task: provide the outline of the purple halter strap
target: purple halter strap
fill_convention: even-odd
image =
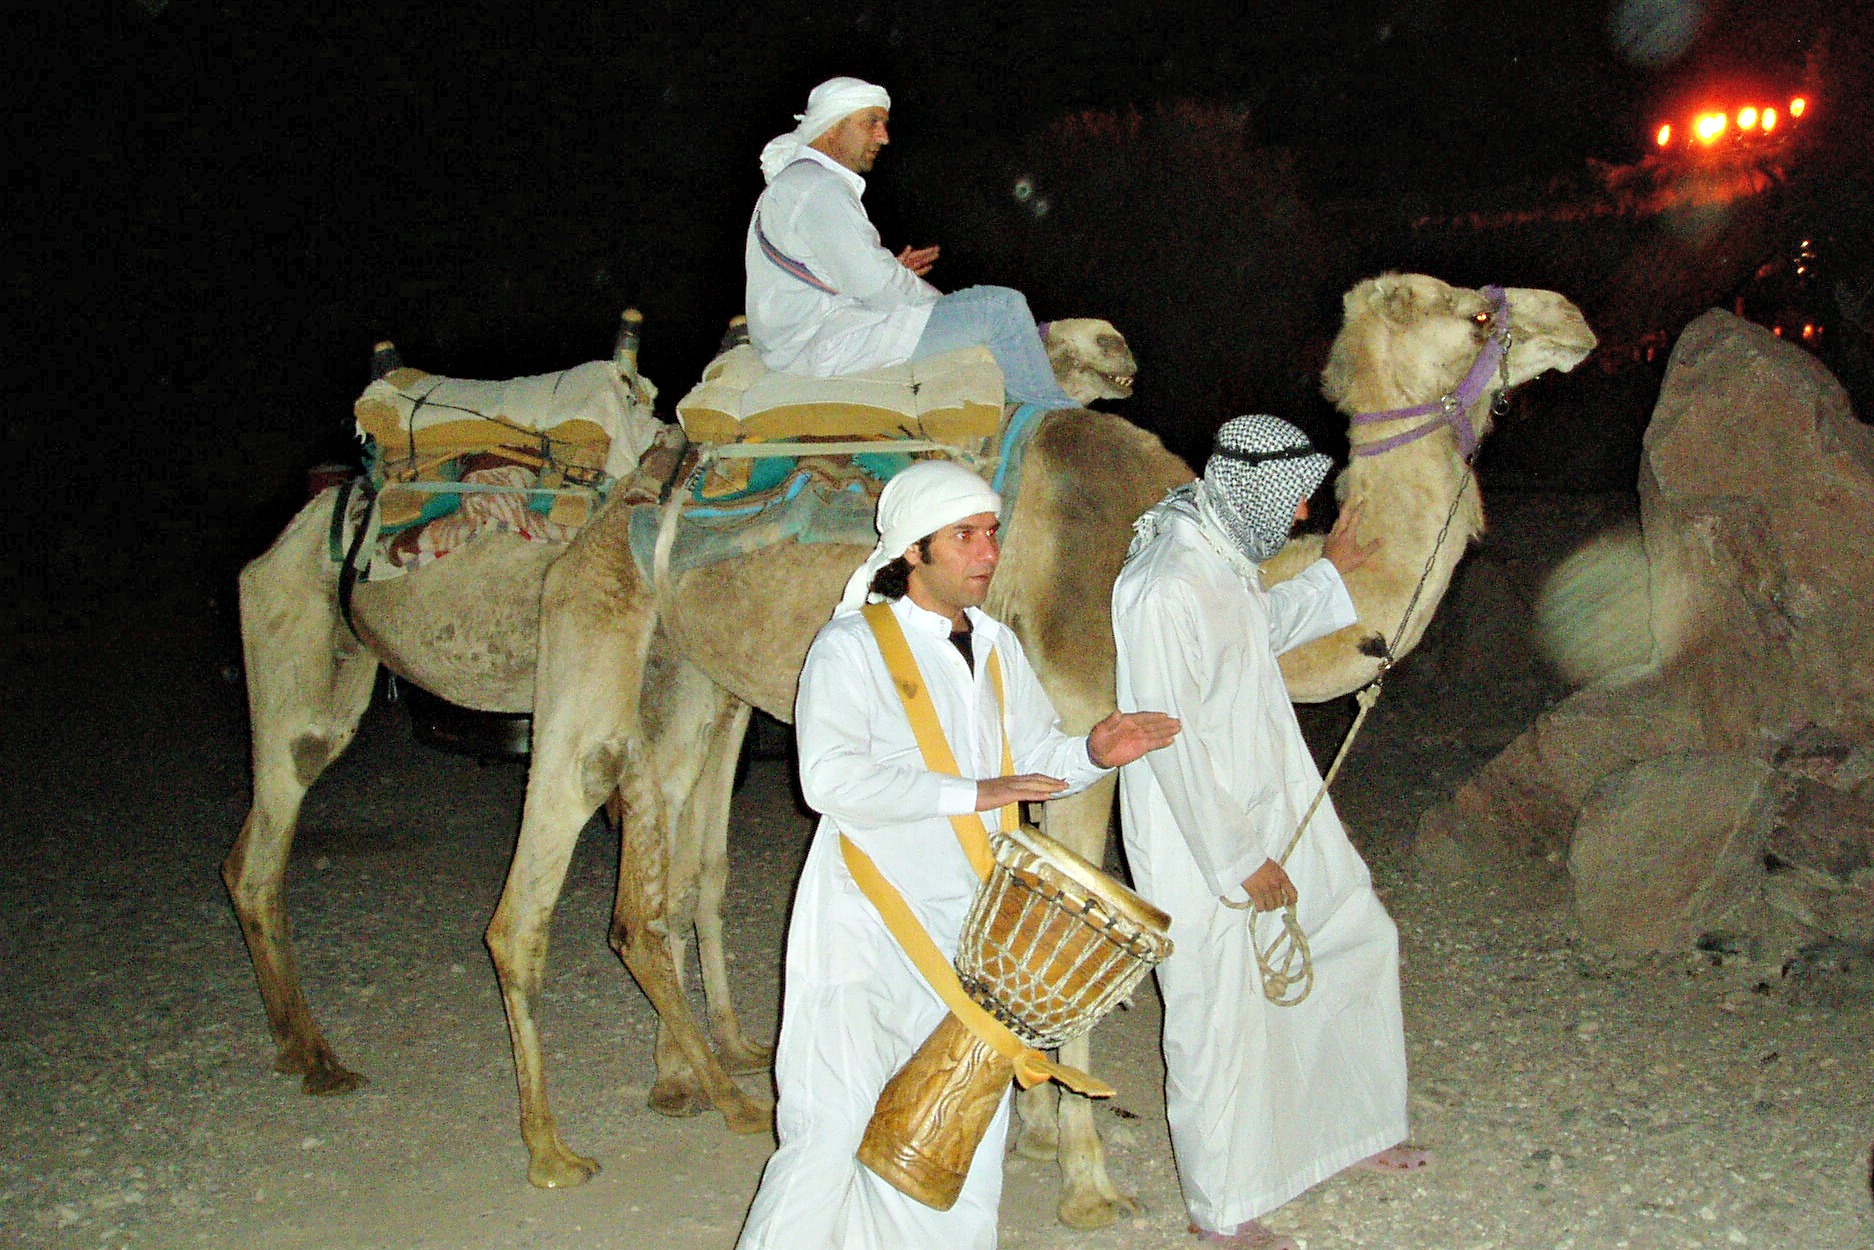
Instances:
[[[1455,390],[1432,402],[1409,407],[1353,415],[1350,424],[1357,426],[1431,415],[1429,421],[1386,439],[1352,445],[1351,454],[1363,456],[1377,455],[1421,438],[1448,424],[1457,436],[1462,456],[1467,462],[1477,449],[1477,437],[1468,416],[1469,409],[1482,396],[1492,377],[1503,366],[1512,340],[1507,296],[1503,287],[1491,284],[1481,289],[1492,310],[1493,329],[1464,379]]]

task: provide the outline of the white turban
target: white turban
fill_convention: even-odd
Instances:
[[[890,95],[881,87],[853,77],[835,77],[819,84],[809,94],[806,113],[795,115],[799,124],[794,131],[778,136],[764,147],[760,160],[765,181],[771,181],[782,170],[799,158],[800,150],[852,113],[871,107],[890,108]]]
[[[893,477],[881,492],[875,523],[882,536],[869,557],[849,579],[835,615],[857,610],[866,602],[870,585],[877,572],[918,541],[960,520],[986,512],[999,514],[1003,500],[977,473],[947,460],[928,460],[915,463]]]

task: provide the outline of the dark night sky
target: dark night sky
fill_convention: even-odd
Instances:
[[[998,271],[1000,219],[952,219],[928,182],[988,151],[1014,152],[1064,114],[1197,99],[1247,119],[1242,145],[1293,150],[1298,179],[1321,198],[1456,194],[1483,186],[1534,185],[1551,174],[1637,155],[1645,108],[1708,67],[1799,72],[1809,31],[1796,14],[1827,4],[1710,0],[1706,30],[1676,65],[1636,69],[1612,52],[1602,0],[1502,0],[1490,6],[1411,0],[1246,4],[1224,19],[1213,6],[907,0],[899,4],[487,3],[262,4],[253,0],[90,0],[9,15],[9,285],[22,326],[5,358],[8,459],[123,525],[133,512],[115,456],[128,446],[181,528],[225,527],[224,539],[188,548],[213,564],[253,552],[278,515],[253,501],[289,494],[303,466],[337,448],[374,338],[395,337],[412,364],[471,377],[542,371],[606,354],[620,308],[646,310],[645,367],[672,402],[694,377],[740,298],[740,238],[758,181],[753,157],[825,75],[873,77],[893,90],[895,148],[882,159],[870,201],[889,242],[944,242],[942,285],[1030,279]],[[1076,258],[1047,252],[1045,241],[1021,244],[1051,267],[1047,283],[1063,288]],[[245,472],[257,477],[222,508],[200,504]],[[99,554],[89,538],[63,552],[79,564]],[[1657,0],[1654,17],[1694,0]]]

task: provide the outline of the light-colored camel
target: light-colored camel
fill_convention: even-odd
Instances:
[[[732,762],[751,704],[789,719],[794,683],[808,641],[862,550],[794,543],[687,573],[652,596],[631,559],[622,509],[605,509],[557,561],[508,541],[357,593],[356,616],[371,649],[352,640],[336,614],[335,574],[325,553],[331,495],[310,506],[242,577],[243,624],[254,722],[255,806],[223,870],[250,944],[283,1071],[304,1073],[309,1092],[335,1092],[357,1086],[318,1032],[300,990],[279,893],[293,822],[306,788],[349,739],[368,697],[376,659],[456,702],[534,713],[534,748],[520,839],[489,934],[513,1038],[530,1180],[539,1185],[579,1184],[597,1167],[565,1147],[552,1120],[531,1006],[544,968],[548,924],[579,829],[614,790],[622,800],[621,869],[610,939],[660,1013],[658,1105],[672,1111],[713,1103],[737,1130],[765,1127],[768,1110],[742,1093],[727,1070],[758,1065],[767,1053],[744,1038],[725,993],[717,919]],[[1106,605],[1134,517],[1190,472],[1152,436],[1104,414],[1068,410],[1043,419],[1027,449],[990,609],[1017,629],[1069,727],[1086,727],[1112,707],[1112,648]],[[1342,405],[1428,401],[1452,389],[1490,328],[1485,298],[1423,277],[1387,277],[1354,289],[1336,357],[1347,369],[1329,388]],[[1366,523],[1386,537],[1389,561],[1423,560],[1418,517],[1446,512],[1463,479],[1455,439],[1439,431],[1415,455],[1374,461],[1374,475],[1424,479],[1414,489],[1371,493]],[[1512,289],[1513,345],[1501,381],[1509,386],[1580,361],[1594,342],[1578,312],[1558,295]],[[1063,1219],[1081,1228],[1108,1223],[1129,1204],[1108,1181],[1089,1111],[1075,1098],[1062,1113]],[[1049,808],[1049,828],[1098,860],[1110,813],[1111,783]],[[717,1049],[712,1050],[690,1013],[676,969],[686,920],[695,924]],[[1311,671],[1318,699],[1358,687],[1372,664],[1349,630],[1336,659],[1324,652]],[[1383,604],[1355,585],[1355,601],[1374,630],[1391,630]],[[1051,1126],[1037,1120],[1022,1149],[1045,1152]],[[1473,405],[1480,426],[1495,386]]]
[[[1113,649],[1107,606],[1135,517],[1191,472],[1154,437],[1104,413],[1062,412],[1046,417],[1028,446],[987,610],[1017,629],[1069,732],[1082,732],[1114,708]],[[1381,633],[1396,659],[1415,647],[1464,550],[1482,530],[1481,503],[1452,428],[1442,426],[1380,454],[1356,459],[1335,481],[1343,506],[1364,505],[1364,532],[1385,538],[1380,552],[1347,579],[1361,622],[1285,657],[1284,675],[1297,700],[1322,701],[1358,690],[1378,673]],[[660,678],[718,718],[744,701],[790,721],[796,680],[811,638],[863,550],[785,546],[689,573],[667,594],[655,655],[665,666],[646,687],[647,703]],[[1350,415],[1386,413],[1423,404],[1455,391],[1498,323],[1484,295],[1419,275],[1391,275],[1359,284],[1344,300],[1345,321],[1323,378],[1326,394]],[[1051,1085],[1024,1095],[1018,1150],[1033,1158],[1059,1158],[1064,1173],[1059,1218],[1077,1228],[1101,1227],[1133,1208],[1109,1181],[1087,1101],[1071,1096],[1056,1106]],[[1550,370],[1568,371],[1588,354],[1596,341],[1577,309],[1553,292],[1515,289],[1507,292],[1511,345],[1505,365],[1473,401],[1467,414],[1476,438],[1488,432],[1491,404],[1502,391]],[[1111,779],[1071,799],[1047,804],[1042,811],[1049,833],[1097,863],[1103,858],[1113,794]],[[1291,575],[1319,557],[1321,537],[1292,540],[1267,566],[1272,581]],[[1426,421],[1418,416],[1364,423],[1355,443],[1386,442]],[[626,818],[626,841],[656,842],[658,833]],[[718,773],[738,739],[707,744]],[[1085,1068],[1087,1038],[1070,1043],[1063,1061]],[[1421,577],[1425,582],[1409,622],[1400,624]]]
[[[371,696],[378,664],[446,699],[479,710],[534,714],[533,747],[519,846],[488,940],[499,970],[515,1053],[530,1180],[545,1187],[580,1183],[596,1166],[565,1149],[552,1122],[531,1008],[546,951],[548,923],[578,831],[608,794],[637,811],[695,810],[621,875],[610,938],[663,1019],[688,1018],[678,977],[684,935],[692,918],[724,1062],[738,1071],[764,1067],[768,1051],[744,1039],[725,992],[719,921],[730,769],[698,772],[691,740],[731,731],[738,741],[746,708],[696,716],[694,701],[654,697],[641,723],[638,699],[654,603],[629,554],[627,507],[608,507],[566,548],[532,542],[488,532],[441,560],[390,582],[358,584],[351,601],[356,637],[340,617],[338,569],[328,550],[336,488],[313,500],[240,578],[241,621],[251,723],[253,805],[221,869],[250,950],[281,1072],[301,1075],[308,1094],[344,1094],[364,1082],[339,1062],[305,1001],[281,890],[299,811],[308,788],[350,742]],[[1137,366],[1122,336],[1101,319],[1052,322],[1047,346],[1065,390],[1083,403],[1129,395]],[[758,1131],[770,1121],[766,1109],[740,1093],[712,1054],[686,1054],[682,1070],[702,1073],[707,1094],[738,1131]],[[654,390],[637,375],[634,349],[618,359],[636,409],[648,416]],[[652,1102],[666,1110],[687,1110],[692,1100],[687,1082],[660,1082]],[[669,1069],[693,1030],[659,1034],[660,1064]],[[646,741],[675,757],[667,767],[647,766]]]

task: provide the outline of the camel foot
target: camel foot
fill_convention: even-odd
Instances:
[[[725,1070],[732,1074],[750,1074],[767,1072],[772,1065],[773,1047],[763,1046],[738,1036],[718,1044],[717,1051],[718,1057]]]
[[[1065,1192],[1057,1209],[1057,1216],[1061,1223],[1077,1231],[1093,1231],[1110,1226],[1122,1218],[1130,1218],[1143,1214],[1145,1208],[1134,1199],[1116,1191],[1102,1192],[1092,1189]]]
[[[700,1086],[689,1080],[667,1076],[655,1082],[647,1098],[647,1105],[657,1113],[675,1118],[686,1118],[700,1115],[711,1109],[711,1102]]]
[[[327,1050],[306,1058],[283,1051],[276,1061],[275,1070],[284,1074],[303,1074],[302,1093],[314,1096],[336,1096],[352,1092],[368,1083],[367,1077],[344,1068]]]
[[[551,1149],[531,1156],[528,1171],[528,1181],[536,1187],[550,1189],[573,1188],[584,1184],[601,1169],[596,1160],[575,1154],[562,1144],[555,1141]]]
[[[1052,1121],[1044,1125],[1023,1122],[1014,1145],[1014,1152],[1023,1159],[1038,1162],[1053,1162],[1059,1157],[1059,1137],[1057,1128]]]
[[[732,1133],[739,1134],[772,1133],[774,1128],[774,1107],[743,1096],[732,1100],[722,1110],[726,1126]]]

